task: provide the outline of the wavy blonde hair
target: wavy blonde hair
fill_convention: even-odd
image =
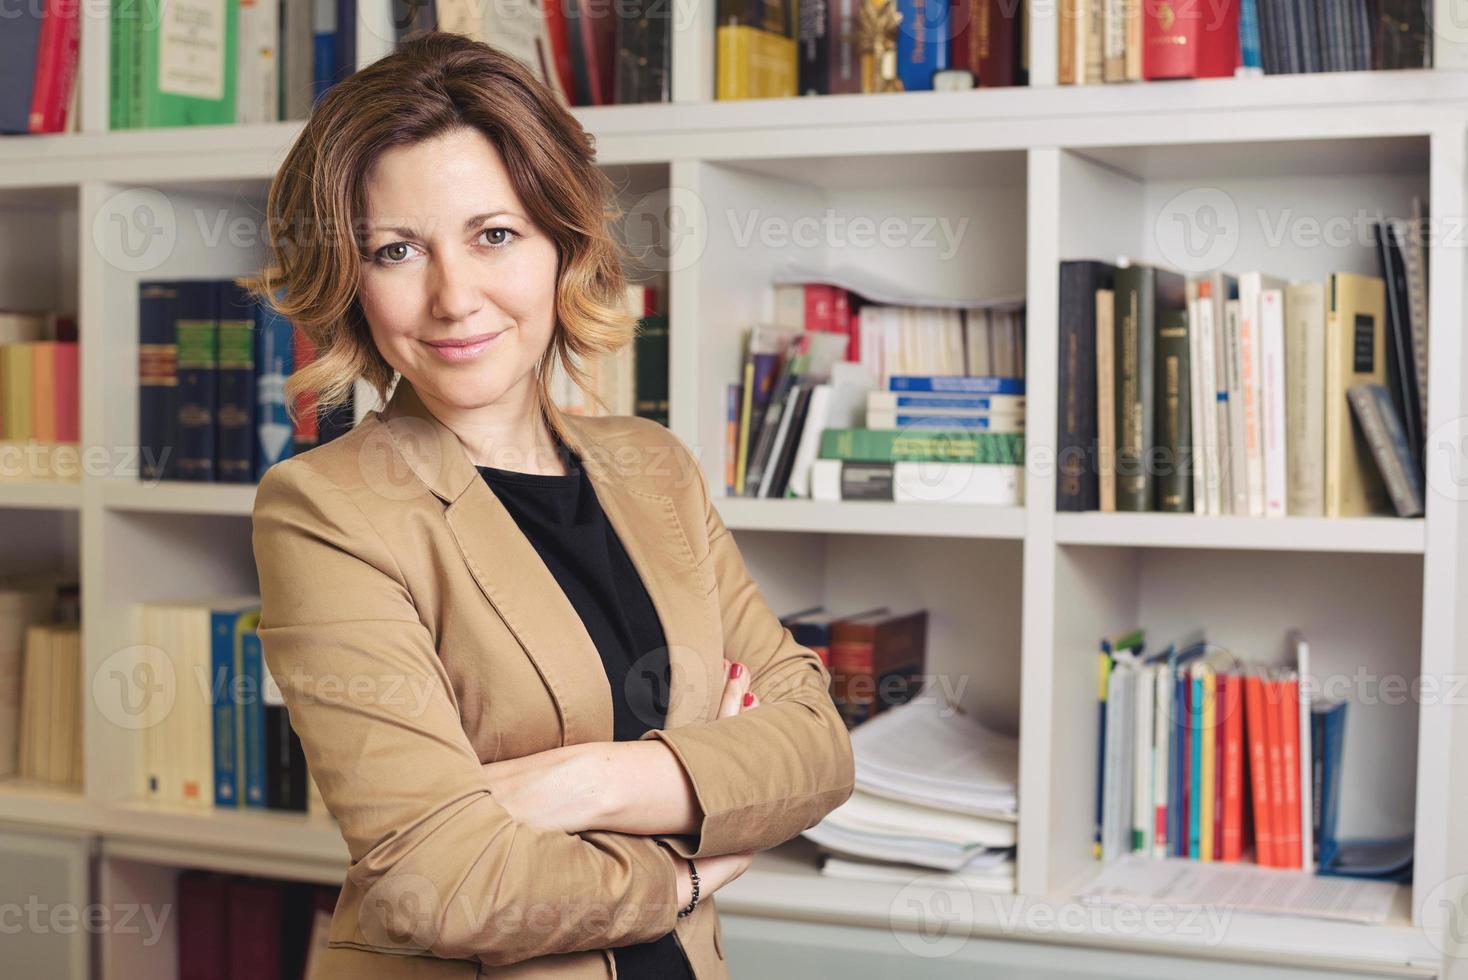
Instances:
[[[535,368],[536,397],[547,422],[562,435],[560,416],[549,391],[551,367],[558,360],[572,382],[605,411],[580,363],[631,342],[638,319],[625,309],[622,254],[609,228],[621,214],[611,183],[595,164],[594,141],[548,87],[517,59],[464,36],[434,31],[403,41],[396,52],[334,84],[317,104],[270,185],[266,208],[270,260],[258,274],[236,280],[294,324],[316,348],[316,359],[292,373],[284,385],[288,414],[295,423],[299,397],[313,393],[324,410],[346,403],[358,378],[365,378],[385,402],[395,373],[376,348],[356,294],[366,250],[358,231],[365,226],[364,180],[376,158],[388,148],[412,145],[460,127],[476,128],[496,146],[530,219],[555,242],[559,261],[552,339]]]

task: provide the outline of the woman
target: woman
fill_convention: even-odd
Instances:
[[[828,675],[815,653],[794,643],[755,588],[690,451],[662,426],[641,418],[564,416],[548,398],[547,372],[558,361],[581,383],[573,358],[601,355],[629,342],[634,323],[621,309],[622,271],[607,226],[610,196],[587,134],[546,88],[515,60],[459,36],[431,33],[332,87],[314,110],[269,190],[272,264],[249,284],[314,341],[318,356],[287,383],[288,404],[308,390],[330,406],[363,377],[388,401],[344,436],[269,468],[257,490],[253,542],[262,593],[262,648],[322,794],[349,847],[351,863],[315,977],[727,977],[713,894],[747,868],[752,853],[794,837],[849,797],[854,779],[850,742],[827,693]]]

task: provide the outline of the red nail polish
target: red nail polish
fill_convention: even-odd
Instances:
[[[735,679],[742,675],[743,669],[743,664],[735,662],[730,665],[729,675],[730,679]]]
[[[753,703],[754,697],[753,693],[746,691],[743,697],[743,706],[748,707]]]

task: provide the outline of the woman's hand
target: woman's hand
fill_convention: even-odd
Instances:
[[[741,663],[732,662],[725,658],[723,664],[725,681],[717,717],[722,718],[738,714],[745,710],[758,706],[758,698],[749,688],[750,678],[748,669]]]

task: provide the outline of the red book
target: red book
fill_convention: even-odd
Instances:
[[[1225,674],[1215,673],[1215,693],[1213,783],[1213,813],[1209,816],[1212,822],[1210,855],[1213,861],[1222,861],[1224,798],[1224,772],[1226,709],[1226,691],[1229,678]]]
[[[1284,859],[1285,867],[1302,868],[1302,849],[1300,791],[1299,689],[1297,677],[1276,681],[1280,691],[1278,707],[1280,717],[1283,789],[1282,803],[1283,817],[1283,839],[1286,845]]]
[[[973,15],[969,36],[970,62],[979,88],[1005,87],[1016,85],[1015,57],[1017,46],[1018,19],[1022,16],[1023,8],[1012,0],[973,0]]]
[[[229,879],[224,875],[187,869],[178,875],[176,887],[178,913],[178,980],[215,980],[223,974],[230,960],[228,903]]]
[[[576,105],[576,93],[571,55],[568,38],[568,29],[564,12],[559,3],[552,2],[544,5],[547,31],[550,45],[553,64],[548,67],[555,72],[565,96],[568,105]]]
[[[1207,2],[1203,0],[1148,0],[1142,4],[1143,28],[1143,77],[1149,79],[1221,77],[1231,76],[1238,63],[1238,0]]]
[[[79,442],[79,384],[78,345],[76,341],[58,341],[53,344],[54,354],[55,437],[59,442]]]
[[[77,73],[80,25],[78,4],[69,0],[46,0],[46,8],[39,38],[28,128],[31,133],[59,133],[65,130],[67,119],[66,115]]]
[[[1245,716],[1250,759],[1252,800],[1256,854],[1255,861],[1262,866],[1273,865],[1273,832],[1270,801],[1265,701],[1261,678],[1251,674],[1245,678]]]
[[[316,446],[319,440],[317,397],[312,391],[299,395],[296,404],[297,416],[294,428],[295,451],[299,453]],[[299,328],[293,328],[293,373],[298,372],[312,361],[316,355],[316,349],[314,345]]]
[[[281,937],[282,915],[282,890],[279,883],[263,879],[239,878],[230,880],[228,908],[228,958],[224,964],[215,964],[214,978],[224,976],[232,980],[282,980],[282,952]]]
[[[619,18],[611,15],[609,10],[591,0],[574,0],[578,5],[579,42],[585,62],[590,94],[590,105],[605,105],[613,103],[616,62],[616,29]]]
[[[1243,741],[1244,720],[1243,689],[1244,678],[1238,674],[1228,675],[1223,702],[1224,718],[1222,724],[1222,755],[1220,769],[1222,773],[1222,831],[1216,851],[1220,860],[1237,862],[1241,859],[1243,839],[1244,750]]]
[[[1287,819],[1284,803],[1284,781],[1279,680],[1265,678],[1261,684],[1265,736],[1269,815],[1272,843],[1270,867],[1287,867],[1289,858]]]

